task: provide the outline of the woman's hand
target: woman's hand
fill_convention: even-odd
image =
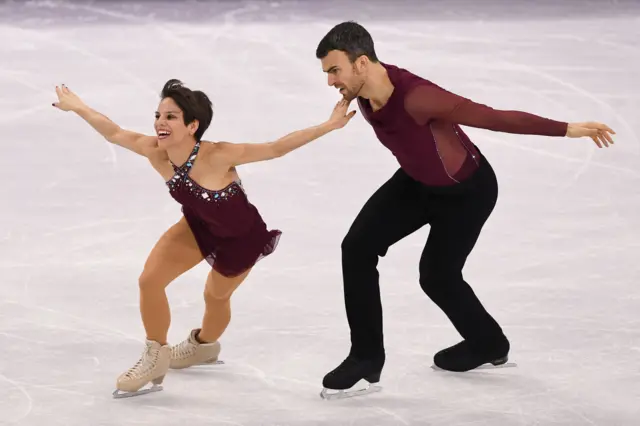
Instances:
[[[60,86],[56,86],[56,93],[58,97],[58,102],[54,102],[52,105],[57,108],[63,111],[72,111],[76,112],[85,107],[84,103],[76,94],[71,91],[64,85]]]
[[[335,130],[344,127],[349,121],[356,113],[356,111],[347,112],[350,102],[342,98],[336,105],[330,117],[329,122]]]

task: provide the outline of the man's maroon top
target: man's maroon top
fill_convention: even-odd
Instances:
[[[477,169],[480,159],[478,150],[459,125],[510,133],[561,137],[566,135],[568,123],[556,121],[520,111],[500,111],[459,96],[448,91],[427,80],[396,66],[382,63],[394,87],[394,91],[386,104],[374,113],[368,100],[358,97],[358,103],[362,114],[371,125],[382,144],[392,152],[405,172],[416,180],[430,186],[445,186],[454,184],[467,178]]]

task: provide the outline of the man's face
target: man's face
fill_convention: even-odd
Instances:
[[[346,53],[338,50],[332,50],[321,60],[323,71],[328,74],[328,85],[336,87],[345,99],[350,101],[357,97],[365,81],[366,75],[366,62],[363,56],[359,58],[352,64]]]

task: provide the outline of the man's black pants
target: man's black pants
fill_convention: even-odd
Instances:
[[[342,244],[342,262],[346,311],[351,332],[352,354],[359,357],[372,358],[384,355],[382,310],[377,266],[379,258],[385,255],[390,246],[427,224],[431,225],[430,232],[419,263],[420,284],[423,290],[448,317],[461,336],[471,343],[504,338],[501,328],[485,309],[463,276],[462,269],[497,201],[498,189],[496,177],[490,163],[481,156],[479,169],[468,179],[451,187],[429,187],[413,179],[400,169],[371,196],[354,221]]]

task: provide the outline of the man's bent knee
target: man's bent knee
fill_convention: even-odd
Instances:
[[[373,237],[361,231],[354,231],[352,230],[347,233],[341,244],[341,249],[344,256],[358,256],[365,255],[363,256],[374,255],[382,257],[386,255],[388,247],[383,244],[377,243]]]
[[[419,279],[420,285],[422,289],[430,298],[435,299],[444,294],[452,291],[456,292],[456,286],[458,283],[462,283],[462,271],[452,268],[434,264],[428,267],[421,265]]]

